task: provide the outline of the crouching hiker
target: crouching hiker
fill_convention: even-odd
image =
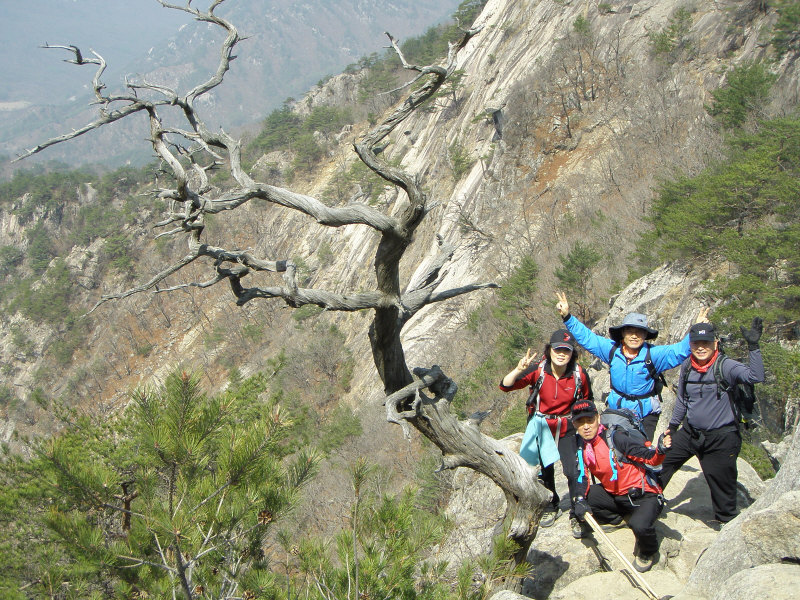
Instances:
[[[573,404],[572,420],[579,437],[577,459],[579,474],[578,481],[582,488],[582,494],[574,500],[575,514],[578,519],[584,520],[586,513],[591,513],[598,523],[619,525],[625,517],[636,538],[634,566],[638,572],[647,572],[658,560],[658,543],[655,527],[655,522],[664,505],[661,489],[656,479],[649,476],[645,465],[660,465],[671,442],[670,435],[661,435],[656,448],[640,434],[638,438],[622,428],[607,429],[600,421],[596,407],[592,401],[583,401]],[[591,483],[592,476],[597,483]]]
[[[713,324],[705,323],[693,325],[689,333],[691,356],[682,364],[677,391],[677,399],[669,426],[674,438],[672,449],[663,463],[661,478],[665,488],[674,473],[692,456],[697,456],[710,491],[715,521],[724,524],[737,516],[737,500],[736,496],[738,472],[736,464],[742,441],[739,429],[740,410],[735,401],[735,387],[740,384],[751,384],[765,381],[765,373],[759,342],[763,329],[762,320],[756,316],[750,329],[740,328],[749,348],[749,364],[745,365],[725,356],[720,351]]]
[[[652,345],[649,341],[658,337],[658,331],[648,326],[646,316],[639,313],[628,313],[620,325],[609,327],[609,338],[601,336],[592,331],[571,314],[567,296],[563,293],[557,293],[558,301],[556,307],[566,327],[574,336],[578,344],[609,366],[611,390],[606,400],[607,407],[614,409],[626,408],[636,413],[641,420],[648,439],[652,440],[661,412],[660,396],[664,381],[662,373],[679,365],[690,355],[688,335],[676,343],[668,345]],[[697,318],[697,323],[706,321],[707,309],[702,309]]]
[[[503,378],[499,388],[506,392],[530,386],[531,391],[527,404],[529,427],[533,418],[541,420],[546,436],[552,436],[548,441],[557,444],[557,454],[553,458],[560,458],[563,472],[567,480],[570,499],[578,496],[577,472],[574,458],[577,450],[577,441],[571,419],[571,407],[576,400],[592,399],[591,383],[587,374],[577,363],[577,350],[573,336],[566,330],[562,329],[553,333],[549,343],[545,347],[542,360],[536,363],[535,356],[529,349],[518,365]],[[553,495],[551,503],[545,510],[539,526],[548,527],[552,525],[560,514],[559,506],[560,498],[556,491],[554,462],[543,461],[540,454],[541,473],[540,478],[543,484]],[[570,523],[573,529],[573,535],[581,536],[581,528],[570,509]]]

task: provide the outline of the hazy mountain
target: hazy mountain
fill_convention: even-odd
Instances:
[[[42,140],[80,126],[92,119],[94,111],[88,107],[93,66],[78,67],[61,61],[71,57],[64,51],[39,49],[44,43],[79,46],[87,55],[91,48],[103,56],[109,65],[104,78],[109,90],[120,89],[126,76],[176,86],[181,90],[207,78],[217,59],[219,32],[206,24],[193,21],[188,14],[163,8],[154,0],[34,0],[29,3],[3,3],[0,7],[0,49],[15,60],[1,62],[0,75],[5,84],[0,94],[0,154],[12,156]],[[324,76],[335,73],[363,55],[381,51],[386,44],[385,30],[401,38],[415,35],[451,15],[459,0],[320,0],[302,3],[291,0],[230,0],[216,11],[234,21],[245,39],[237,49],[238,61],[220,92],[207,96],[209,122],[229,128],[258,121],[290,95],[299,95]],[[100,161],[112,164],[146,159],[147,153],[137,141],[146,136],[144,118],[134,127],[113,126],[106,132],[89,134],[68,148],[54,148],[46,160],[60,159],[73,164]]]

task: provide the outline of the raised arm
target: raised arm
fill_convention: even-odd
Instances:
[[[604,362],[608,363],[609,353],[614,343],[612,340],[598,335],[593,332],[569,312],[569,303],[564,292],[557,292],[556,296],[558,300],[556,306],[559,313],[564,321],[565,327],[572,333],[579,345],[595,356],[599,358]]]
[[[520,378],[528,371],[534,362],[536,357],[536,353],[531,353],[531,349],[529,347],[526,353],[519,361],[517,366],[513,369],[502,379],[500,388],[510,392],[513,389],[519,389],[528,385],[528,381],[520,382],[520,385],[515,385]]]

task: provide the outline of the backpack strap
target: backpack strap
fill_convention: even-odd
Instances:
[[[681,366],[679,377],[678,387],[681,397],[683,397],[685,402],[686,396],[686,387],[689,375],[692,368],[691,365],[691,357],[684,360]]]
[[[621,341],[616,341],[618,342],[615,342],[610,351],[608,357],[608,362],[610,367],[610,365],[611,361],[617,349],[621,346]]]
[[[537,377],[531,389],[531,392],[526,402],[526,407],[528,411],[528,420],[539,410],[539,392],[542,386],[544,378],[544,365],[547,358],[543,358],[539,363],[536,369]]]
[[[719,400],[723,391],[727,393],[728,398],[737,430],[740,430],[741,412],[735,402],[731,391],[733,387],[725,378],[723,367],[724,362],[728,357],[720,353],[715,362],[713,368],[713,374],[717,389],[717,399]]]
[[[579,438],[579,441],[577,449],[577,455],[578,475],[577,482],[582,484],[585,479],[586,473],[583,452],[585,445],[583,438]]]
[[[618,472],[617,468],[618,460],[618,454],[613,439],[615,431],[616,433],[617,426],[611,426],[604,429],[603,436],[607,446],[609,449],[609,461],[612,471],[611,481],[616,481],[618,477]]]
[[[576,362],[574,365],[573,373],[575,388],[573,399],[573,402],[583,399],[583,390],[582,392],[583,380],[585,374],[581,367]]]
[[[646,343],[646,351],[645,364],[652,379],[653,379],[654,383],[652,394],[658,396],[659,400],[661,400],[661,394],[664,387],[666,387],[666,381],[663,373],[658,372],[652,360],[650,351],[653,344]]]

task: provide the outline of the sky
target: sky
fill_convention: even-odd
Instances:
[[[71,97],[84,91],[93,74],[92,66],[79,67],[62,62],[71,56],[65,51],[40,49],[45,43],[61,45],[77,44],[87,56],[90,47],[98,52],[112,65],[129,65],[135,58],[144,56],[152,45],[176,32],[181,25],[192,21],[189,15],[164,8],[154,0],[0,0],[0,50],[4,59],[0,61],[0,102],[42,102],[43,97],[53,104],[69,103]]]

